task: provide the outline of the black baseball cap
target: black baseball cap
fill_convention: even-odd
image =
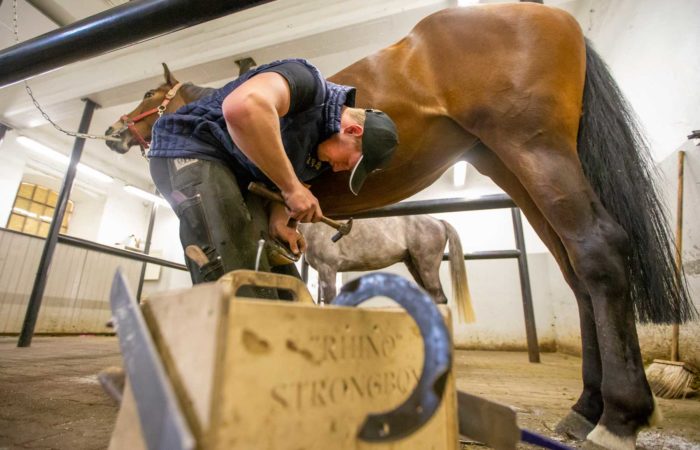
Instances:
[[[373,109],[366,109],[364,128],[362,139],[362,155],[353,169],[350,176],[349,187],[352,193],[357,195],[369,174],[376,170],[386,167],[394,152],[398,143],[398,136],[396,126],[389,116],[381,111]]]

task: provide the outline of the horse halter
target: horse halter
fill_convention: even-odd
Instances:
[[[179,82],[169,90],[159,106],[148,110],[139,114],[132,118],[125,114],[120,119],[124,125],[115,135],[119,135],[127,129],[131,132],[132,136],[136,138],[141,148],[141,153],[145,158],[146,152],[149,148],[149,143],[138,131],[135,126],[136,123],[145,118],[153,114],[157,113],[160,118],[163,115],[168,105],[183,84],[182,82]]]

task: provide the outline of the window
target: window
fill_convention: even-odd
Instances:
[[[30,183],[22,182],[18,190],[12,211],[8,220],[6,228],[12,230],[43,237],[47,237],[57,201],[58,193],[47,188]],[[73,210],[73,202],[69,199],[60,229],[60,233],[66,233]]]

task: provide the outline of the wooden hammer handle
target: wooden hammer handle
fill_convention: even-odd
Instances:
[[[321,216],[320,221],[336,229],[340,229],[340,228],[343,224],[332,219],[328,218],[324,216]]]
[[[269,189],[261,183],[257,182],[250,182],[248,186],[248,190],[253,193],[264,198],[284,204],[285,204],[284,198],[282,196],[279,192],[275,192]]]
[[[258,182],[251,182],[248,186],[249,191],[255,194],[273,201],[279,202],[285,204],[284,199],[280,193],[272,191],[262,184]],[[338,229],[342,226],[342,224],[332,219],[323,216],[319,217],[322,222],[333,227],[333,228]]]

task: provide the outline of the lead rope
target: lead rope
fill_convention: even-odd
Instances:
[[[70,131],[64,129],[52,120],[40,105],[34,96],[32,91],[26,80],[23,80],[26,92],[32,100],[33,104],[39,111],[45,120],[46,120],[57,130],[69,136],[78,138],[97,139],[108,141],[120,141],[120,139],[116,137],[100,135],[95,135]],[[20,42],[18,30],[17,0],[13,0],[13,29],[16,43]]]

